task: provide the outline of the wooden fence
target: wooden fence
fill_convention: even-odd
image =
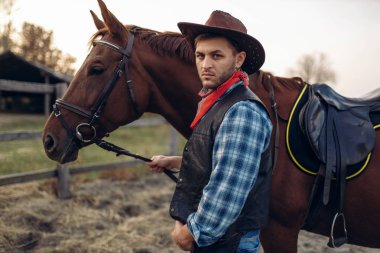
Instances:
[[[28,82],[23,82],[19,81],[9,80],[0,79],[0,91],[5,91],[18,92],[38,94],[44,94],[44,111],[45,115],[49,115],[51,108],[51,99],[54,94],[57,98],[62,96],[65,91],[67,87],[67,83],[47,84]]]
[[[0,176],[0,186],[26,182],[43,179],[52,178],[57,178],[57,187],[56,191],[59,198],[67,198],[71,197],[70,186],[70,176],[77,174],[97,171],[122,168],[130,167],[139,162],[136,160],[129,161],[98,164],[86,166],[74,167],[69,168],[68,164],[58,164],[56,168],[35,171],[23,173],[18,173],[4,176]],[[9,141],[33,139],[41,138],[41,132],[0,132],[0,141]],[[125,127],[130,127],[153,126],[157,125],[168,124],[163,118],[155,118],[140,119]],[[179,134],[174,128],[170,126],[170,130],[168,144],[168,154],[172,155],[177,153]]]

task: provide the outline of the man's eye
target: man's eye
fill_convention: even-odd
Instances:
[[[204,56],[199,54],[195,56],[197,57],[195,58],[199,59],[203,59],[204,57]]]

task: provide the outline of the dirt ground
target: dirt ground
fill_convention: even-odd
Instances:
[[[72,187],[73,198],[63,200],[57,199],[51,187],[51,182],[36,182],[0,187],[0,252],[7,252],[16,253],[20,252],[59,253],[63,252],[80,253],[116,252],[125,253],[177,253],[182,252],[171,242],[170,235],[173,223],[168,214],[168,207],[173,190],[174,184],[162,175],[152,175],[139,180],[125,181],[119,181],[104,179],[78,183],[73,180]],[[380,250],[369,249],[347,245],[341,248],[333,250],[326,246],[327,238],[304,232],[301,232],[298,249],[302,253],[331,253],[335,252],[354,253],[380,253]]]

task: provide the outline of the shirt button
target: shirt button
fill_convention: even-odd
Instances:
[[[179,178],[179,182],[182,182],[184,180],[181,178]]]
[[[173,212],[174,212],[174,208],[171,208],[170,211]]]

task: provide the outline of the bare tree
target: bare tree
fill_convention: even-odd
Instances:
[[[11,49],[15,44],[11,37],[12,35],[15,31],[13,24],[10,17],[11,17],[13,7],[16,0],[1,0],[0,8],[0,12],[4,12],[6,14],[4,15],[8,17],[8,22],[6,22],[2,25],[0,27],[0,52],[3,52]]]
[[[293,69],[293,68],[289,69],[288,74],[294,76],[300,76],[304,80],[309,83],[324,83],[329,82],[336,83],[336,76],[335,72],[331,69],[329,61],[327,57],[324,53],[314,53],[312,54],[306,54],[301,57],[297,63],[297,67]]]

